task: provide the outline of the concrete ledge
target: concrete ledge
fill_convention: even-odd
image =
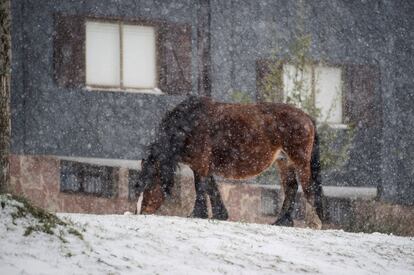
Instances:
[[[325,196],[332,198],[336,198],[359,199],[363,199],[367,200],[374,199],[378,196],[378,191],[376,187],[350,187],[328,186],[323,186],[323,192]]]
[[[94,158],[77,157],[61,156],[53,156],[60,160],[65,160],[91,164],[98,165],[125,168],[135,170],[141,170],[141,160],[136,160],[116,159]],[[193,172],[188,166],[180,164],[178,169],[177,174],[185,176],[193,177]]]
[[[378,191],[376,187],[358,187],[336,186],[322,186],[323,191],[324,195],[328,197],[343,198],[350,198],[355,199],[359,198],[364,199],[373,199],[377,197]],[[251,184],[251,186],[256,186],[260,188],[272,190],[277,190],[277,191],[281,190],[281,185],[269,185]],[[303,193],[302,189],[299,185],[298,193]],[[226,182],[222,182],[222,184],[229,184]],[[230,183],[231,185],[235,183]],[[238,183],[234,185],[239,185]]]

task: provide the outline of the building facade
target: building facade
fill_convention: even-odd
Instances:
[[[39,191],[39,200],[44,192],[63,192],[71,201],[82,200],[82,205],[87,205],[90,200],[104,200],[115,196],[120,201],[131,199],[117,211],[133,209],[128,183],[135,166],[121,161],[145,158],[145,149],[154,137],[157,126],[164,114],[189,95],[210,96],[219,101],[234,101],[234,95],[241,92],[252,101],[263,100],[262,82],[268,71],[268,63],[289,54],[289,47],[300,33],[311,36],[308,57],[315,65],[309,69],[310,89],[323,91],[314,103],[325,110],[330,88],[335,87],[339,103],[335,110],[335,131],[346,131],[348,125],[354,125],[356,129],[348,161],[339,168],[325,173],[324,185],[378,188],[380,199],[387,202],[414,205],[414,66],[413,62],[414,40],[414,5],[409,1],[320,1],[178,0],[126,1],[104,0],[49,1],[19,0],[12,3],[12,183],[24,190],[25,181],[24,172],[51,160],[58,188]],[[124,182],[123,191],[112,186],[114,182]],[[312,78],[318,71],[322,75],[320,84]],[[91,195],[80,199],[71,194],[85,193]],[[289,64],[283,62],[282,72],[289,71]],[[66,210],[63,206],[56,206],[56,210]],[[285,89],[289,80],[284,78]]]

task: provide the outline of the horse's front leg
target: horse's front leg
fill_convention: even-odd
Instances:
[[[277,165],[280,177],[282,188],[284,192],[284,199],[282,207],[279,216],[274,225],[285,226],[294,226],[293,220],[291,216],[293,211],[294,206],[297,192],[298,188],[298,184],[296,178],[295,171],[293,167],[287,165],[287,160],[277,160]]]
[[[208,179],[207,192],[210,198],[211,205],[212,209],[212,214],[214,219],[223,220],[227,220],[228,218],[228,213],[223,202],[216,182],[213,176],[209,176]]]
[[[206,201],[207,197],[207,193],[206,191],[208,183],[205,177],[201,177],[198,173],[194,172],[194,177],[195,187],[196,197],[193,211],[192,212],[191,217],[200,218],[208,218],[208,211]]]

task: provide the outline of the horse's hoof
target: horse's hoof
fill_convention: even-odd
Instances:
[[[308,202],[306,205],[305,217],[305,221],[308,227],[314,229],[322,229],[322,222],[315,210]]]
[[[188,217],[190,218],[194,218],[207,219],[208,217],[208,213],[204,212],[197,212],[193,211]]]
[[[322,229],[322,221],[321,223],[320,219],[316,219],[318,220],[308,221],[307,224],[309,228],[310,228],[319,230]]]
[[[221,220],[223,221],[228,220],[228,215],[227,211],[224,211],[219,213],[213,214],[213,219]]]
[[[294,225],[292,218],[289,216],[283,216],[285,217],[281,217],[277,219],[275,223],[273,223],[273,225],[280,226],[293,227]]]

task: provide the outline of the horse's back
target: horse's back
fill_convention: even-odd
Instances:
[[[237,136],[243,133],[249,133],[254,139],[257,132],[263,132],[276,143],[282,139],[287,139],[289,134],[292,138],[297,137],[305,138],[308,134],[313,135],[314,127],[314,123],[311,117],[303,111],[289,104],[277,103],[240,104],[224,103],[218,103],[210,100],[209,105],[209,118],[212,124],[211,128],[227,130],[232,129]],[[258,136],[256,140],[261,141]]]

